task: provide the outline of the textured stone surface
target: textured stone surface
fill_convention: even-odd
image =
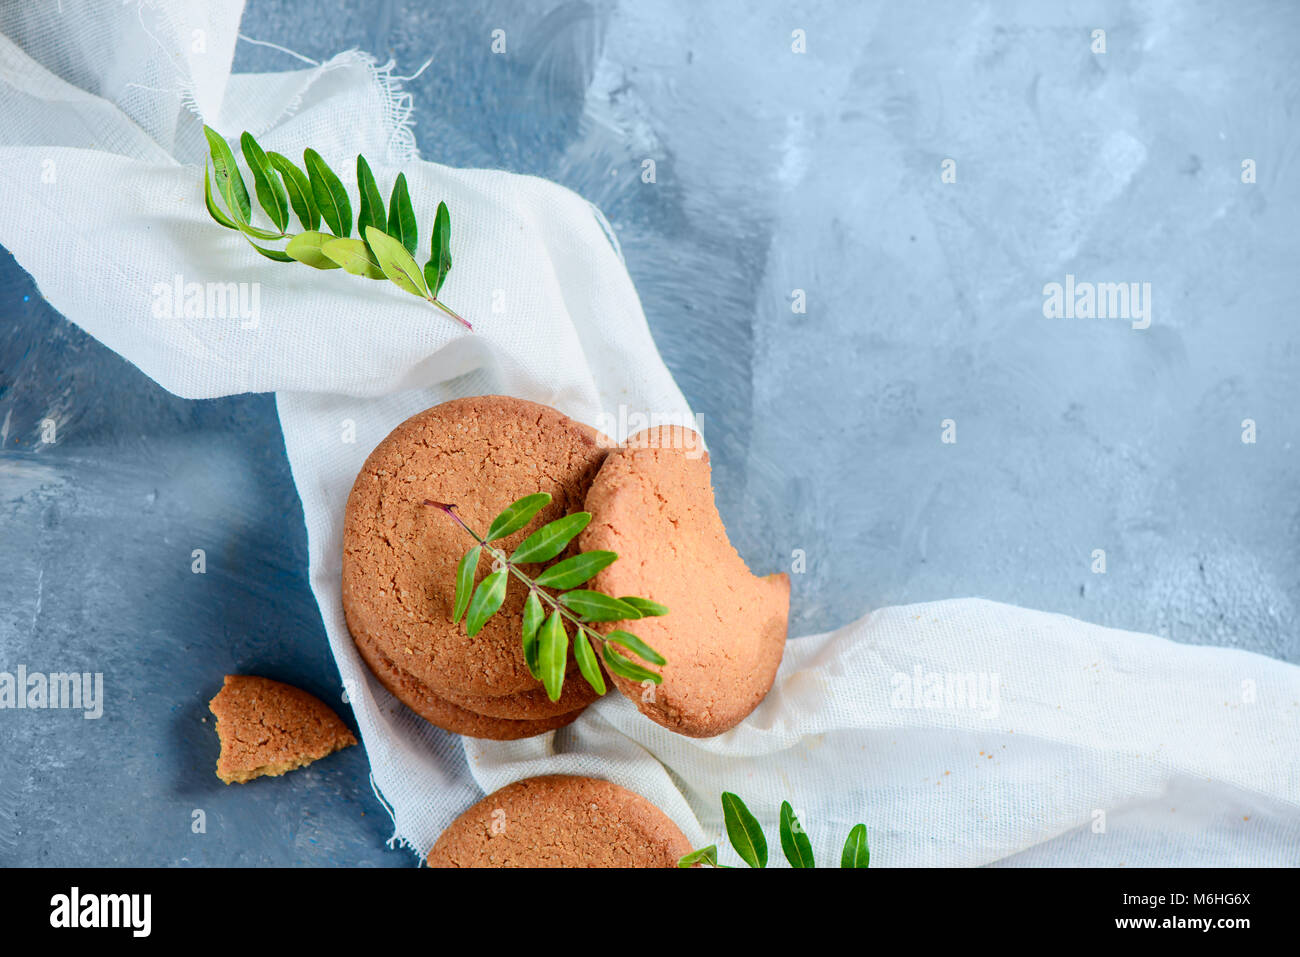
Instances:
[[[806,550],[807,573],[792,575],[791,635],[830,628],[883,604],[976,594],[1193,642],[1232,645],[1300,662],[1300,500],[1297,477],[1300,336],[1294,318],[1298,6],[1234,2],[786,5],[753,17],[726,3],[475,3],[250,0],[242,32],[321,59],[351,45],[396,59],[401,74],[434,60],[411,84],[422,154],[449,164],[498,166],[557,179],[601,205],[615,227],[662,352],[704,422],[721,512],[736,548],[755,569],[788,569],[793,549]],[[0,666],[103,670],[108,704],[99,722],[66,713],[0,713],[0,863],[411,863],[411,856],[382,849],[390,825],[366,786],[364,753],[354,748],[264,788],[223,789],[210,772],[217,748],[204,705],[227,671],[250,670],[295,683],[336,704],[338,683],[305,577],[305,537],[269,396],[189,403],[169,396],[48,310],[29,279],[6,257],[0,264]],[[1081,280],[1151,282],[1154,314],[1149,330],[1110,320],[1044,320],[1042,287],[1071,273]],[[238,70],[293,69],[297,61],[264,47],[240,44]],[[55,445],[35,446],[45,417],[60,423]],[[192,548],[208,549],[208,575],[190,574]],[[208,834],[190,834],[191,809],[207,809]],[[507,55],[490,54],[491,30],[506,30]],[[1092,29],[1107,30],[1107,53],[1089,52]],[[790,53],[791,30],[806,30],[807,54]],[[940,443],[942,420],[957,421],[957,444]],[[1258,423],[1258,443],[1240,442],[1244,418]],[[806,290],[807,313],[791,313],[792,289]],[[1258,182],[1239,181],[1245,158],[1258,162]],[[1106,575],[1089,571],[1096,548],[1106,549]],[[957,183],[941,183],[940,164],[955,159]],[[643,160],[656,160],[656,184],[641,182]]]

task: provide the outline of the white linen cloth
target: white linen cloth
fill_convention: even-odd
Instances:
[[[242,2],[62,2],[8,6],[0,23],[0,238],[56,309],[174,393],[195,398],[274,390],[308,531],[311,583],[370,758],[374,782],[394,815],[396,837],[423,856],[444,826],[484,790],[539,772],[571,771],[609,778],[643,794],[670,814],[696,843],[720,840],[719,792],[738,791],[765,824],[777,859],[776,810],[787,796],[801,815],[821,864],[838,863],[838,847],[854,822],[868,824],[875,865],[1076,864],[1300,864],[1300,668],[1246,652],[1186,645],[972,599],[881,609],[833,633],[791,639],[775,688],[755,713],[732,732],[706,741],[677,737],[640,716],[629,702],[612,693],[562,732],[517,743],[462,740],[431,727],[395,701],[366,671],[347,634],[340,599],[341,524],[346,494],[368,451],[406,416],[453,396],[497,391],[542,402],[591,424],[619,408],[686,416],[690,411],[654,347],[634,288],[601,216],[581,198],[546,181],[494,171],[458,170],[419,160],[407,123],[411,104],[390,72],[356,51],[304,69],[261,75],[230,74]],[[295,157],[314,146],[351,186],[355,154],[369,157],[385,194],[403,169],[425,231],[439,198],[452,210],[455,264],[443,296],[477,325],[473,335],[394,286],[267,261],[208,218],[202,204],[203,120],[230,137],[247,128],[267,147]],[[257,310],[231,318],[177,314],[160,303],[177,283],[258,283]],[[928,682],[966,679],[985,696],[972,700],[927,697]]]

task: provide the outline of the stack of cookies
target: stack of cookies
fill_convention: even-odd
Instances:
[[[668,606],[668,615],[600,627],[629,627],[667,659],[659,686],[608,676],[651,719],[681,734],[703,737],[723,733],[744,719],[770,690],[783,652],[790,588],[786,575],[754,577],[730,544],[714,503],[708,459],[697,434],[683,429],[654,429],[634,436],[623,446],[546,406],[504,396],[458,399],[419,413],[398,427],[368,458],[348,498],[344,534],[343,597],[347,623],[359,652],[374,674],[397,698],[438,727],[469,736],[505,740],[541,734],[573,721],[596,696],[571,659],[560,699],[552,703],[524,660],[520,639],[525,588],[508,586],[504,605],[472,639],[452,617],[457,563],[474,543],[449,516],[425,502],[451,503],[468,526],[482,533],[503,508],[530,494],[548,492],[552,500],[529,526],[500,543],[508,553],[535,528],[575,511],[591,512],[591,522],[567,554],[608,548],[621,556],[586,586],[612,596],[637,595]],[[484,560],[477,573],[480,580],[492,570]]]
[[[511,398],[491,396],[454,400],[425,411],[400,424],[368,457],[348,499],[345,520],[342,590],[347,623],[358,650],[370,669],[397,698],[436,726],[469,736],[507,741],[543,733],[571,723],[596,696],[571,662],[560,699],[552,703],[525,663],[520,642],[525,589],[508,586],[504,605],[472,639],[452,617],[456,567],[474,543],[454,521],[425,501],[448,502],[467,525],[483,534],[505,505],[540,491],[553,497],[535,520],[535,527],[583,508],[588,491],[612,443],[600,434],[546,406]],[[525,529],[499,543],[509,552],[528,534]],[[485,560],[478,571],[480,580],[491,571]]]

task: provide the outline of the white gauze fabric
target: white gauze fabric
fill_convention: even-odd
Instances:
[[[688,416],[689,409],[654,347],[634,288],[602,219],[583,199],[549,182],[494,171],[458,170],[419,160],[407,122],[411,104],[390,73],[356,51],[281,74],[231,75],[241,2],[14,3],[0,13],[0,237],[56,309],[174,393],[195,398],[274,390],[308,533],[312,587],[370,759],[374,783],[394,815],[396,837],[423,856],[449,821],[485,791],[538,772],[570,771],[609,778],[645,795],[669,813],[696,843],[720,840],[719,792],[738,791],[775,835],[775,811],[787,796],[801,815],[822,864],[838,861],[838,847],[854,822],[868,823],[875,865],[1300,863],[1300,668],[1253,654],[1190,646],[1003,605],[968,599],[880,610],[830,634],[791,639],[773,692],[741,727],[708,741],[676,737],[641,716],[629,701],[610,694],[562,732],[511,744],[463,740],[431,727],[394,700],[361,664],[346,630],[340,599],[341,526],[346,495],[367,453],[403,418],[453,396],[500,392],[552,405],[574,418],[608,428],[619,408]],[[201,201],[204,121],[231,137],[247,128],[267,147],[295,157],[314,146],[350,184],[357,152],[370,158],[384,195],[402,169],[426,230],[439,198],[451,208],[456,262],[444,296],[478,325],[472,336],[395,286],[266,261],[208,218]],[[179,283],[258,283],[256,316],[188,317],[160,305],[162,288]]]

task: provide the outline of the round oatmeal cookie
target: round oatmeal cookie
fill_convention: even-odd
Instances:
[[[615,550],[621,558],[599,573],[587,587],[615,596],[638,595],[668,606],[669,614],[612,625],[635,634],[666,658],[660,686],[643,685],[612,674],[613,683],[653,721],[692,738],[714,736],[731,728],[748,716],[772,687],[786,641],[790,586],[787,574],[755,577],[730,543],[714,502],[709,459],[696,432],[678,427],[662,427],[636,433],[623,448],[611,452],[587,495],[586,508],[594,517],[580,537],[581,550]],[[641,659],[615,646],[641,665]]]
[[[489,795],[458,817],[440,836],[426,859],[430,867],[671,867],[692,848],[683,833],[661,810],[639,795],[611,782],[578,776],[552,775],[520,780]]]
[[[517,581],[510,582],[504,605],[472,639],[462,623],[451,622],[457,564],[475,542],[443,511],[424,504],[428,500],[456,505],[456,514],[479,534],[485,534],[493,518],[513,501],[538,492],[550,493],[552,500],[528,526],[498,544],[508,552],[540,525],[583,508],[587,490],[612,443],[595,430],[542,405],[501,395],[452,400],[417,414],[396,428],[368,457],[347,500],[342,577],[344,611],[351,634],[369,663],[381,656],[407,677],[393,691],[410,706],[419,688],[422,707],[431,712],[423,693],[461,710],[510,721],[553,725],[595,699],[595,693],[579,678],[573,661],[562,701],[552,704],[526,667],[519,639],[525,590]],[[476,581],[490,573],[491,562],[481,557]]]

